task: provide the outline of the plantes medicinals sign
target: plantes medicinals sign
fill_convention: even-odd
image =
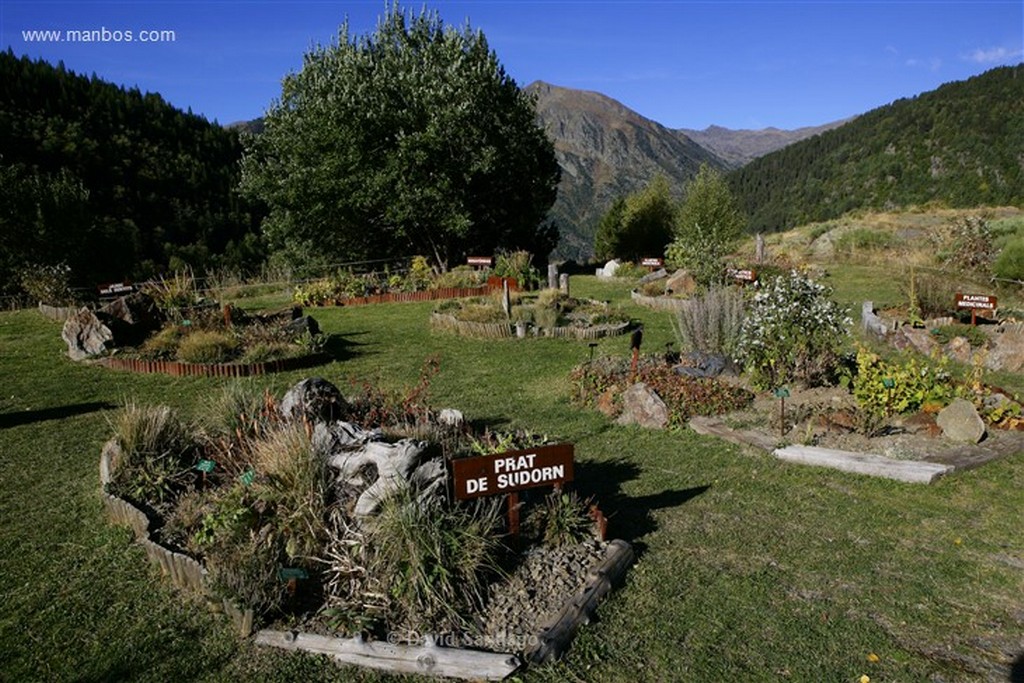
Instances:
[[[574,448],[572,444],[558,444],[517,451],[510,451],[498,454],[455,459],[451,461],[455,498],[466,499],[511,493],[530,488],[562,484],[573,479]]]

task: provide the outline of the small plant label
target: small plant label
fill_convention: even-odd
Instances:
[[[308,578],[308,572],[302,568],[291,568],[287,567],[285,568],[280,568],[278,572],[279,579],[284,582]]]
[[[790,390],[786,387],[778,387],[773,392],[776,397],[782,399],[786,398],[790,396]]]
[[[560,485],[573,479],[574,448],[572,444],[557,444],[528,450],[512,451],[497,454],[456,459],[451,462],[455,495],[456,499],[467,499],[515,492],[529,488],[552,485]]]
[[[194,467],[194,469],[205,474],[209,473],[213,471],[216,465],[215,461],[206,459],[201,459]]]
[[[255,471],[250,468],[243,473],[240,477],[242,484],[246,486],[251,486],[255,478]]]

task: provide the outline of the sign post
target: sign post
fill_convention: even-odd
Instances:
[[[451,460],[451,468],[455,499],[464,500],[493,495],[508,494],[508,517],[510,534],[519,535],[519,491],[544,486],[560,487],[566,482],[573,481],[574,448],[572,444],[557,444],[548,446]]]
[[[971,322],[972,326],[976,326],[976,315],[978,310],[987,310],[994,311],[997,306],[997,297],[989,295],[977,295],[956,293],[956,307],[959,309],[969,309],[971,312]]]
[[[467,259],[467,265],[478,267],[489,267],[492,265],[493,261],[492,257],[480,256],[469,256]]]

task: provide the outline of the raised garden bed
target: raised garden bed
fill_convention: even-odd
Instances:
[[[476,433],[456,411],[433,412],[418,404],[425,380],[402,399],[388,399],[372,391],[349,401],[324,380],[307,380],[293,387],[278,404],[268,395],[227,393],[220,403],[236,414],[218,427],[207,421],[203,437],[167,408],[128,407],[114,422],[116,437],[104,447],[100,464],[104,501],[112,520],[131,526],[149,556],[178,586],[206,595],[212,607],[231,614],[243,635],[260,622],[269,626],[257,634],[257,644],[325,653],[342,662],[394,671],[476,679],[503,679],[526,663],[557,658],[633,560],[632,548],[624,542],[600,540],[603,529],[591,505],[564,491],[544,496],[536,477],[525,476],[521,504],[508,506],[524,515],[519,540],[506,546],[500,520],[505,496],[456,501],[450,498],[445,459],[474,457],[466,451],[492,453],[482,461],[516,463],[526,475],[542,442],[530,434]],[[359,425],[367,418],[378,426],[370,430]],[[513,465],[494,466],[495,476]],[[565,454],[565,446],[548,449]]]
[[[464,336],[495,339],[506,338],[544,337],[589,340],[625,334],[633,328],[633,322],[623,313],[608,303],[573,298],[554,290],[545,290],[536,296],[518,295],[502,303],[502,295],[443,304],[431,316],[432,327]]]
[[[648,296],[634,289],[631,293],[631,299],[637,304],[654,310],[676,312],[683,310],[689,305],[689,299],[669,296]]]
[[[134,358],[106,357],[98,360],[97,364],[113,369],[146,374],[166,374],[172,376],[237,377],[256,376],[305,368],[328,362],[331,358],[324,354],[312,354],[305,356],[253,363],[190,363],[167,360],[153,360]]]

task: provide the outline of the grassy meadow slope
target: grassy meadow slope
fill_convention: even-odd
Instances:
[[[855,681],[866,673],[873,680],[1006,680],[1011,661],[1024,651],[1024,545],[1020,533],[1020,510],[1024,508],[1024,454],[922,487],[782,463],[688,431],[653,432],[616,426],[594,411],[573,407],[568,400],[567,372],[587,357],[587,345],[559,340],[479,342],[429,332],[430,303],[314,310],[324,329],[345,339],[332,347],[337,360],[312,371],[347,389],[353,379],[372,379],[394,388],[414,384],[425,356],[439,355],[442,369],[431,387],[434,405],[459,407],[474,419],[529,428],[576,442],[579,490],[596,495],[610,519],[610,533],[636,544],[640,560],[577,640],[564,662],[524,674],[525,681],[703,681],[746,680]],[[225,380],[131,375],[73,363],[65,359],[57,325],[30,311],[0,314],[0,373],[5,383],[0,408],[0,575],[6,580],[0,603],[0,680],[383,680],[378,674],[338,668],[323,658],[262,651],[234,639],[225,622],[163,584],[125,530],[106,526],[98,497],[97,461],[112,410],[125,399],[169,403],[192,413]],[[655,353],[673,338],[668,315],[630,305],[627,284],[577,277],[572,280],[573,293],[618,301],[646,325],[644,348]],[[869,278],[846,294],[850,302],[880,294],[889,283]],[[293,373],[254,380],[279,392],[304,374]],[[597,354],[627,354],[629,341],[622,338],[600,341]],[[831,277],[843,278],[841,263]]]

